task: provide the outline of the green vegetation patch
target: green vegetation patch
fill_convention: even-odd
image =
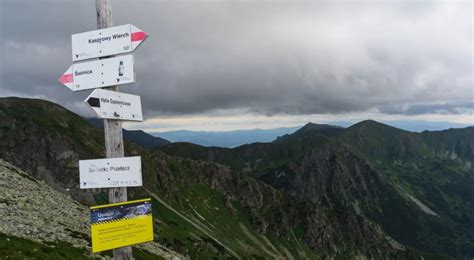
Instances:
[[[0,233],[0,254],[1,258],[18,259],[89,259],[88,254],[86,250],[73,247],[73,246],[67,243],[51,243],[43,244],[29,240],[7,235]]]

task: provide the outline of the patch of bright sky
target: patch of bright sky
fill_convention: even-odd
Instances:
[[[124,127],[131,130],[139,129],[148,132],[161,132],[178,130],[207,131],[226,131],[256,129],[269,129],[283,127],[290,127],[301,126],[309,122],[318,123],[328,123],[343,122],[354,123],[368,119],[379,121],[408,121],[441,122],[449,122],[470,125],[474,125],[474,115],[472,110],[469,114],[453,115],[432,114],[416,115],[390,115],[382,114],[375,112],[341,114],[337,115],[320,114],[308,115],[279,115],[269,116],[247,113],[249,114],[229,115],[208,115],[176,116],[171,116],[149,119],[139,123],[125,123]]]

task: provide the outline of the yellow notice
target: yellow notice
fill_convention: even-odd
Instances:
[[[99,209],[99,212],[94,212],[96,218],[111,215],[109,213],[103,210],[108,210],[111,212],[119,210],[123,211],[128,210],[127,216],[122,216],[114,218],[109,217],[107,220],[93,221],[91,226],[92,248],[93,253],[145,242],[153,241],[153,224],[151,212],[151,203],[150,206],[150,211],[146,213],[146,210],[138,211],[136,206],[143,207],[142,203],[131,205],[127,208],[127,206],[111,206],[110,210],[106,208]]]

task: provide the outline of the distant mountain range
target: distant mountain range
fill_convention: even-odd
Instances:
[[[204,131],[195,131],[183,130],[164,132],[152,132],[151,135],[169,140],[171,142],[187,142],[207,146],[230,147],[235,147],[240,145],[258,142],[270,142],[274,140],[279,136],[292,133],[301,127],[289,127],[288,128],[260,129],[227,131],[216,132]]]
[[[282,136],[292,133],[303,127],[299,126],[297,127],[286,127],[270,129],[257,129],[245,130],[223,131],[198,131],[182,130],[162,132],[152,132],[148,133],[141,130],[131,130],[123,129],[123,135],[125,140],[132,142],[147,148],[151,148],[160,147],[171,143],[182,142],[192,143],[208,147],[223,147],[232,148],[242,145],[260,142],[271,142]],[[443,130],[451,128],[458,128],[470,126],[468,124],[464,124],[448,122],[407,121],[406,121],[390,121],[384,123],[408,131],[417,132],[439,130]],[[96,118],[86,118],[90,123],[99,129],[103,129],[103,120]],[[335,121],[333,125],[346,127],[352,125],[350,122]]]
[[[229,148],[236,147],[241,145],[259,142],[269,142],[274,141],[277,137],[292,133],[304,126],[298,126],[296,127],[265,129],[237,130],[233,131],[198,131],[182,130],[162,132],[150,132],[151,135],[163,138],[172,142],[185,142],[192,143],[204,146],[228,147]],[[400,120],[396,121],[384,121],[383,123],[408,131],[416,132],[445,130],[451,128],[460,128],[470,126],[469,124],[465,124],[448,122],[411,121],[405,121]],[[353,124],[351,122],[335,121],[330,123],[332,125],[347,127]]]
[[[187,254],[193,259],[419,259],[473,259],[474,253],[474,127],[417,133],[406,131],[371,120],[364,120],[346,128],[330,125],[308,124],[293,133],[284,135],[272,142],[246,144],[234,148],[208,147],[187,143],[174,143],[150,149],[126,140],[125,156],[142,156],[143,187],[128,188],[129,200],[152,197],[155,241],[169,253],[177,252],[176,257]],[[0,98],[0,160],[0,183],[2,198],[0,204],[0,255],[7,257],[56,258],[73,258],[87,254],[88,231],[78,233],[90,225],[87,214],[74,218],[55,213],[50,224],[57,232],[43,227],[49,224],[32,217],[24,218],[28,210],[44,208],[59,212],[70,206],[81,212],[87,211],[87,206],[107,203],[106,189],[79,190],[78,160],[104,157],[104,132],[79,116],[54,103],[36,99]],[[141,246],[136,248],[142,259],[156,259],[158,254]],[[21,248],[31,249],[25,257]],[[48,201],[38,200],[44,196],[48,197]]]
[[[458,123],[442,121],[431,121],[415,120],[411,121],[405,120],[381,121],[382,123],[401,129],[408,131],[414,132],[433,131],[437,131],[446,130],[452,128],[462,128],[472,126],[474,125],[474,118],[471,124]],[[350,124],[346,126],[353,125]]]
[[[172,143],[165,139],[158,137],[153,136],[141,130],[131,130],[123,129],[123,138],[128,141],[139,145],[146,148],[154,148],[169,144]],[[93,118],[87,118],[87,121],[99,129],[103,129],[103,119]]]

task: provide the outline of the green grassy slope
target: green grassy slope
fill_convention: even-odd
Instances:
[[[298,165],[312,163],[303,159],[316,150],[328,144],[345,147],[347,151],[341,154],[351,153],[365,161],[386,186],[381,191],[382,184],[378,185],[371,194],[366,194],[364,190],[338,193],[325,198],[331,204],[344,205],[345,201],[357,202],[365,215],[377,223],[381,224],[385,231],[398,241],[424,252],[430,252],[437,255],[466,256],[474,256],[473,236],[474,210],[474,127],[419,133],[408,132],[367,119],[346,129],[338,128],[323,128],[325,133],[316,125],[309,125],[303,129],[274,142],[266,144],[252,144],[237,148],[222,150],[218,153],[206,148],[180,143],[183,147],[192,146],[192,153],[173,144],[162,149],[166,153],[219,162],[258,178],[281,190],[319,201],[319,197],[327,193],[323,188],[318,190],[317,185],[342,185],[347,176],[335,182],[332,177],[328,179],[317,179],[323,161],[303,167]],[[343,156],[336,154],[331,165],[337,167],[326,169],[329,176],[336,176],[344,166]],[[275,164],[257,164],[252,162],[262,162],[262,158],[269,162],[280,162]],[[353,211],[353,205],[349,203],[342,210]],[[391,200],[384,199],[386,191],[390,194]],[[364,206],[360,199],[361,195],[366,201]],[[285,152],[278,154],[280,145]],[[241,165],[254,166],[245,168]],[[273,153],[265,152],[272,149]]]
[[[209,185],[209,174],[208,167],[201,167],[199,171],[195,170],[197,166],[194,162],[184,162],[164,155],[160,152],[147,150],[126,142],[126,155],[142,155],[144,179],[147,189],[129,188],[130,199],[154,196],[154,217],[157,233],[156,239],[166,245],[194,258],[206,259],[215,257],[264,258],[283,256],[298,258],[302,254],[312,258],[317,257],[305,244],[298,241],[295,236],[286,236],[269,231],[264,234],[256,227],[255,223],[244,210],[240,208],[239,200],[230,202],[228,196],[223,191]],[[80,117],[52,103],[39,100],[9,98],[0,100],[0,157],[22,168],[36,178],[43,180],[59,191],[66,192],[64,188],[69,188],[68,194],[88,205],[106,202],[106,195],[98,189],[91,194],[78,190],[78,176],[77,161],[81,159],[98,158],[103,157],[103,133],[90,125]],[[221,170],[217,167],[213,177],[218,178]],[[206,178],[206,182],[196,182],[200,178]],[[75,251],[70,254],[81,254]]]

